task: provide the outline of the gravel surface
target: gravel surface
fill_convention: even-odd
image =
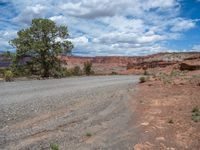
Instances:
[[[57,143],[62,150],[107,150],[111,149],[116,150],[120,150],[133,149],[133,145],[137,142],[137,136],[138,130],[134,125],[134,111],[130,107],[131,96],[134,92],[136,90],[135,85],[138,81],[138,76],[98,76],[94,77],[78,77],[62,79],[41,80],[25,81],[6,83],[0,83],[0,150],[50,150],[50,143]]]

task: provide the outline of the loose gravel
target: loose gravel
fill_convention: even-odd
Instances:
[[[62,150],[97,150],[95,149],[107,150],[111,149],[116,150],[121,150],[132,149],[137,140],[138,129],[134,125],[134,110],[131,110],[130,106],[131,96],[134,92],[136,90],[135,85],[138,81],[138,76],[97,76],[93,77],[79,77],[59,79],[24,81],[5,83],[0,83],[0,150],[49,150],[51,142],[59,145]],[[88,132],[91,136],[87,136]]]

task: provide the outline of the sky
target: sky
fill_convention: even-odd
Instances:
[[[200,52],[200,0],[0,0],[0,51],[14,51],[13,47],[10,46],[8,42],[17,36],[17,32],[21,29],[29,27],[33,18],[47,18],[55,21],[57,25],[67,25],[70,35],[69,39],[74,44],[73,55],[84,56],[127,56],[146,55],[161,52],[183,52],[196,51]]]

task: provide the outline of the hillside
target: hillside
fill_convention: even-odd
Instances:
[[[95,73],[96,74],[100,74],[100,75],[116,73],[117,74],[142,74],[146,71],[144,70],[159,68],[165,68],[168,66],[173,66],[177,64],[179,64],[183,62],[193,63],[197,62],[198,64],[200,57],[200,52],[193,52],[189,53],[161,53],[145,56],[136,56],[132,57],[118,56],[109,56],[93,57],[89,57],[67,56],[61,56],[61,60],[63,61],[63,66],[67,68],[72,68],[76,66],[81,66],[79,67],[83,68],[84,62],[90,61],[93,65],[93,69]],[[3,57],[3,55],[0,55],[0,67],[8,67],[10,63],[11,59]]]
[[[70,68],[77,66],[83,67],[84,62],[89,61],[93,63],[93,70],[94,70],[96,74],[110,74],[113,72],[120,74],[139,74],[144,73],[145,70],[151,68],[163,68],[168,66],[172,66],[179,63],[190,60],[191,61],[195,61],[200,59],[200,53],[196,52],[191,52],[193,53],[160,53],[152,55],[145,56],[131,57],[116,56],[100,57],[86,57],[66,56],[62,56],[62,59],[65,63],[65,67]]]

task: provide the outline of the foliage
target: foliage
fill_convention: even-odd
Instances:
[[[5,69],[4,68],[0,68],[0,77],[3,77],[4,75]]]
[[[171,119],[167,121],[169,122],[167,123],[173,124],[175,122]]]
[[[112,70],[111,75],[118,75],[118,73],[113,71]]]
[[[15,57],[17,56],[13,57],[12,63],[10,67],[10,68],[16,78],[17,77],[30,75],[33,73],[29,70],[32,68],[29,68],[25,65],[18,65],[16,58],[18,57]]]
[[[74,68],[68,68],[70,69],[64,68],[59,69],[61,70],[57,70],[53,71],[53,76],[56,78],[67,77],[74,76],[78,76],[82,75],[82,71],[79,66],[75,66]]]
[[[73,70],[71,69],[66,69],[63,71],[64,77],[68,77],[73,76]]]
[[[150,75],[148,71],[146,69],[144,72],[144,75]]]
[[[84,72],[86,75],[90,75],[93,74],[92,67],[92,62],[91,62],[88,61],[84,63],[84,69],[83,67]]]
[[[91,137],[93,135],[89,132],[87,132],[86,135],[87,137]]]
[[[174,84],[173,83],[172,77],[173,77],[172,73],[169,75],[165,73],[160,72],[157,76],[159,79],[160,80],[166,85]]]
[[[60,54],[65,53],[70,53],[73,47],[72,43],[69,41],[65,40],[63,40],[68,38],[69,34],[66,26],[58,26],[52,21],[48,19],[43,19],[39,18],[37,19],[33,19],[32,22],[31,27],[24,29],[21,30],[17,33],[18,37],[10,41],[11,45],[16,48],[16,57],[14,61],[15,65],[15,69],[20,69],[18,68],[24,69],[31,74],[37,75],[41,75],[43,77],[47,77],[57,75],[57,72],[60,71],[61,67],[61,63],[59,57]]]
[[[195,122],[200,122],[200,109],[198,107],[194,107],[192,111],[192,120]]]
[[[60,150],[59,146],[56,144],[51,144],[50,146],[51,150]]]
[[[4,73],[4,77],[5,81],[9,82],[12,81],[13,81],[14,74],[13,73],[11,70],[6,70]]]
[[[139,78],[140,82],[141,83],[142,83],[146,82],[146,78],[145,77],[141,77]]]
[[[78,76],[80,76],[82,73],[81,68],[79,66],[75,66],[73,69],[73,75]]]
[[[185,74],[186,72],[187,74],[187,71],[183,71],[175,70],[173,69],[170,74],[171,77],[175,77],[184,76]]]

